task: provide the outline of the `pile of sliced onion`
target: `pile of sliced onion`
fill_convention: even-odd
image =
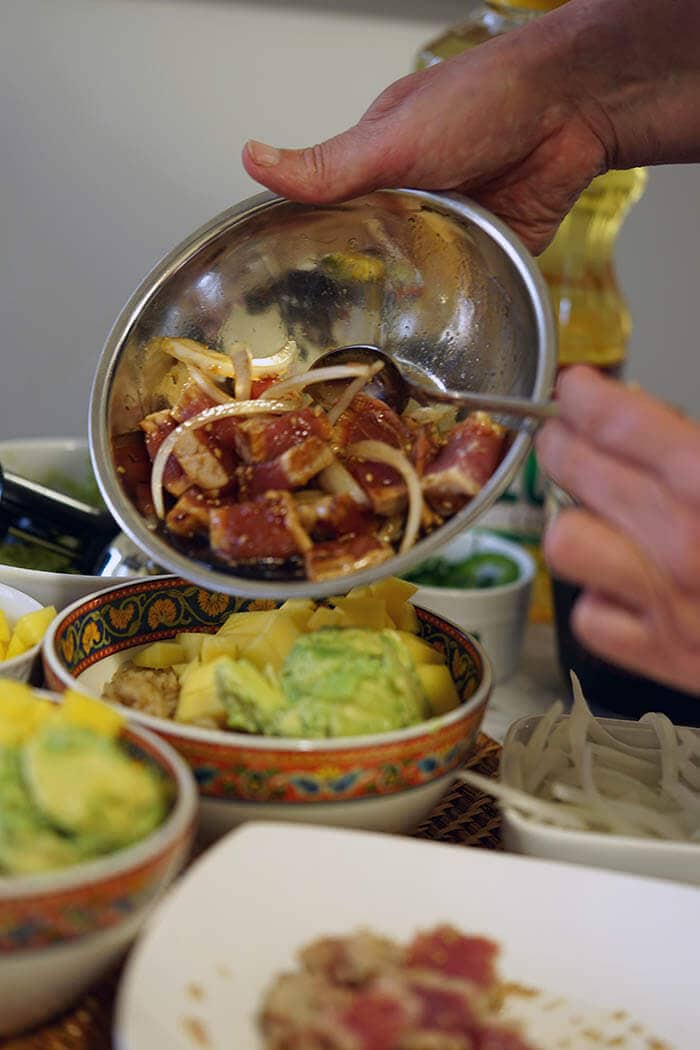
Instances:
[[[373,440],[365,440],[353,444],[347,451],[350,456],[387,464],[401,474],[407,484],[408,508],[402,541],[399,550],[400,554],[405,553],[414,545],[419,531],[423,507],[423,497],[419,478],[415,469],[404,453],[384,442]]]
[[[640,737],[636,746],[621,740],[591,714],[576,676],[572,673],[574,703],[567,717],[560,702],[552,706],[526,742],[511,740],[503,748],[499,783],[467,770],[459,774],[461,779],[500,800],[506,806],[536,821],[565,828],[667,840],[700,842],[700,732],[676,727],[664,714],[646,713],[638,723],[629,723],[627,737]]]
[[[163,494],[163,475],[168,460],[183,433],[190,430],[194,431],[211,423],[228,417],[261,414],[278,414],[289,412],[289,403],[265,398],[245,401],[235,401],[211,407],[185,421],[169,433],[160,446],[153,461],[151,476],[151,496],[156,515],[162,520],[165,513]]]

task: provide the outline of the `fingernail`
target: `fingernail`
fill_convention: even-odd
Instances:
[[[274,147],[255,140],[249,140],[246,144],[247,151],[251,159],[257,166],[270,167],[277,165],[281,158],[281,151]]]

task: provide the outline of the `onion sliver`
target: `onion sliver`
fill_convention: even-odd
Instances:
[[[246,344],[239,342],[232,345],[230,353],[234,368],[234,375],[235,397],[237,401],[247,401],[250,397],[252,376],[251,375],[251,367],[250,354]]]
[[[297,344],[295,340],[289,339],[277,353],[265,358],[253,358],[251,362],[251,369],[254,377],[262,377],[279,374],[288,370],[297,359],[299,353]]]
[[[164,518],[163,475],[167,461],[182,434],[189,430],[196,430],[208,424],[228,417],[261,414],[279,414],[289,411],[289,405],[285,402],[268,399],[258,399],[247,401],[238,401],[211,407],[185,421],[168,434],[158,449],[153,461],[151,476],[151,496],[156,514],[159,519]]]
[[[277,397],[292,390],[301,389],[314,383],[332,381],[365,375],[369,372],[370,366],[366,364],[356,364],[338,365],[315,369],[311,369],[273,385],[265,391],[267,397]]]
[[[184,364],[193,366],[208,374],[221,378],[232,378],[234,374],[234,368],[231,358],[226,354],[211,350],[203,345],[193,340],[184,338],[160,337],[157,341],[158,348],[170,356],[180,361]]]
[[[336,403],[327,413],[329,423],[333,426],[344,412],[349,406],[354,398],[370,380],[375,375],[384,367],[384,362],[378,361],[369,367],[366,373],[357,377],[344,390]]]
[[[215,383],[206,376],[198,368],[188,363],[186,366],[188,373],[193,381],[210,397],[214,400],[222,404],[231,402],[232,398],[224,391],[217,387]]]
[[[414,545],[419,531],[423,506],[423,499],[420,481],[414,467],[401,451],[383,442],[374,440],[364,440],[354,444],[347,449],[348,455],[372,461],[385,463],[400,473],[406,482],[408,495],[408,510],[399,553],[404,553]]]
[[[337,458],[332,463],[318,474],[317,479],[319,485],[323,491],[335,495],[347,494],[362,506],[368,505],[369,501],[365,493],[344,465]]]

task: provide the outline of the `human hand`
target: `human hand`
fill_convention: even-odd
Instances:
[[[548,529],[544,540],[544,554],[552,573],[584,589],[573,610],[571,625],[576,636],[591,651],[615,664],[692,693],[700,693],[700,425],[641,391],[625,387],[588,368],[574,367],[564,371],[556,387],[562,415],[544,425],[537,437],[537,452],[542,468],[583,506],[561,511]]]
[[[440,64],[397,81],[383,92],[354,127],[320,144],[302,150],[281,150],[250,141],[243,151],[243,164],[251,177],[289,199],[314,203],[345,200],[379,188],[403,186],[466,193],[505,220],[535,253],[546,248],[561,220],[593,177],[609,168],[700,160],[700,108],[697,104],[697,86],[700,73],[700,4],[694,0],[570,0],[566,5],[519,29]]]
[[[561,79],[546,35],[523,40],[516,32],[446,62],[401,79],[384,90],[354,127],[320,144],[303,150],[279,150],[251,140],[243,151],[243,163],[250,176],[281,195],[294,200],[321,203],[349,199],[378,188],[404,186],[433,190],[454,190],[466,193],[503,218],[535,252],[547,246],[559,223],[591,178],[606,168],[605,123],[596,119],[578,101],[559,98],[555,85]]]

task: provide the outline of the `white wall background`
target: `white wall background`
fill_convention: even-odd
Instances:
[[[163,253],[215,213],[255,190],[239,163],[240,146],[250,135],[282,145],[298,145],[321,139],[354,121],[382,87],[408,70],[417,46],[466,10],[468,0],[269,0],[0,0],[0,437],[83,434],[86,429],[88,392],[97,357],[108,329],[133,288]],[[618,270],[636,321],[628,372],[646,386],[700,415],[700,351],[696,319],[700,297],[698,167],[654,170],[645,199],[630,216],[619,243]]]

